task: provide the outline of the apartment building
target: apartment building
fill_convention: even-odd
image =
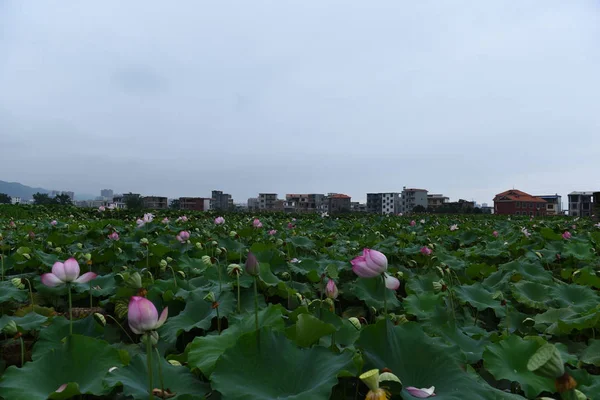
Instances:
[[[337,193],[330,193],[324,198],[327,205],[326,210],[331,214],[345,212],[351,212],[351,196],[343,194]]]
[[[428,194],[427,197],[427,208],[435,209],[436,208],[444,206],[445,204],[449,202],[449,197],[445,196],[442,194]]]
[[[410,188],[404,187],[401,195],[401,199],[400,212],[405,213],[412,212],[415,207],[420,206],[426,209],[428,206],[428,199],[427,197],[428,191],[424,189]]]
[[[168,199],[167,197],[155,196],[146,196],[142,198],[142,200],[143,208],[148,209],[167,209],[168,207]]]
[[[563,215],[562,206],[562,199],[560,195],[556,194],[554,195],[537,195],[536,197],[546,200],[546,215]]]
[[[114,197],[114,193],[112,189],[102,189],[100,195],[102,198],[108,201],[112,201],[113,197]]]
[[[248,211],[258,211],[259,209],[259,199],[257,198],[249,198],[247,201],[247,205]]]
[[[497,194],[494,198],[494,214],[507,215],[518,215],[541,216],[546,215],[546,201],[543,199],[515,189],[513,189]]]
[[[584,217],[593,215],[594,205],[594,191],[575,191],[568,194],[568,198],[569,204],[568,212],[570,216],[577,216]]]
[[[367,212],[367,204],[358,202],[351,202],[351,211],[354,212]]]
[[[259,203],[259,209],[262,210],[274,210],[276,205],[277,199],[277,194],[275,193],[259,193],[258,199]]]
[[[179,197],[179,206],[181,210],[209,211],[211,207],[212,198],[193,197]]]
[[[296,212],[315,212],[320,209],[320,207],[323,203],[325,196],[324,194],[314,194],[286,194],[285,206],[286,210],[292,210]]]
[[[367,201],[366,208],[368,212],[382,214],[395,214],[401,212],[401,206],[400,193],[394,192],[390,192],[388,193],[367,193]]]
[[[232,210],[234,206],[233,205],[233,200],[231,195],[221,191],[213,190],[211,194],[212,202],[211,202],[213,210]]]

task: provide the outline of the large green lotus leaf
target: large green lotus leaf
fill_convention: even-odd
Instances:
[[[307,238],[302,236],[296,236],[288,239],[289,243],[291,243],[294,247],[301,248],[306,250],[310,250],[315,247],[315,246],[314,242]]]
[[[600,290],[600,274],[597,274],[595,270],[590,266],[586,266],[578,271],[573,277],[573,281],[577,284],[596,288]]]
[[[540,233],[543,238],[550,241],[561,240],[562,240],[562,235],[559,233],[555,233],[552,228],[544,227],[540,229]]]
[[[14,400],[45,400],[63,384],[72,383],[77,384],[78,394],[87,394],[100,395],[107,394],[110,390],[102,384],[102,378],[107,374],[109,369],[115,366],[120,367],[122,363],[117,350],[113,348],[105,341],[78,335],[69,336],[63,345],[46,353],[44,357],[25,364],[23,368],[9,367],[0,380],[0,392],[4,398]],[[60,398],[60,396],[53,396],[53,398]]]
[[[555,391],[553,380],[543,377],[537,375],[527,369],[527,365],[529,358],[544,344],[535,340],[525,340],[515,335],[512,335],[498,343],[488,346],[483,354],[484,366],[497,380],[504,379],[511,381],[519,382],[527,397],[532,398],[544,391],[552,393]]]
[[[561,255],[566,258],[568,257],[572,257],[578,260],[592,260],[595,255],[592,250],[592,247],[590,243],[576,240],[570,240],[565,246],[563,251]]]
[[[591,339],[588,344],[588,347],[582,352],[580,356],[580,360],[584,363],[588,364],[592,364],[596,366],[600,366],[600,340]]]
[[[27,301],[28,297],[28,294],[26,290],[21,290],[12,285],[11,281],[4,281],[0,283],[0,304],[6,302],[10,301],[23,302]]]
[[[558,285],[552,288],[552,293],[551,297],[559,304],[560,308],[564,308],[569,307],[576,311],[586,311],[595,307],[600,303],[600,298],[597,293],[589,287],[571,284],[569,285]]]
[[[312,348],[304,349],[298,347],[281,333],[262,328],[259,332],[254,332],[243,335],[234,346],[225,351],[218,361],[211,377],[212,387],[223,395],[223,400],[270,400],[275,399],[300,400],[328,399],[333,387],[338,382],[337,377],[343,370],[353,370],[352,352],[347,351],[337,355],[325,348],[316,346]]]
[[[0,333],[6,325],[12,320],[16,323],[18,327],[22,328],[26,332],[33,330],[39,330],[42,326],[48,319],[46,316],[41,315],[34,312],[30,312],[24,316],[20,317],[4,315],[0,318]]]
[[[407,280],[406,287],[406,292],[409,294],[416,294],[431,293],[433,290],[433,281],[439,281],[440,278],[433,274],[427,275],[413,275]]]
[[[433,315],[436,309],[443,304],[441,299],[443,295],[430,292],[429,293],[417,294],[411,294],[404,299],[403,303],[406,313],[416,316],[421,321],[429,320]]]
[[[457,326],[446,326],[438,330],[440,337],[450,344],[459,346],[460,349],[465,357],[466,362],[469,364],[476,364],[482,357],[484,349],[489,342],[490,341],[485,338],[477,340],[472,338],[469,336]]]
[[[330,335],[336,331],[336,328],[331,324],[324,322],[310,314],[303,313],[298,316],[296,324],[290,327],[286,332],[288,337],[301,347],[308,347],[318,342],[320,338],[326,335]]]
[[[563,333],[569,333],[573,330],[581,330],[595,328],[600,321],[600,306],[595,307],[597,308],[591,310],[570,316],[566,318],[560,319],[558,322],[558,330]]]
[[[200,381],[186,368],[181,366],[173,366],[163,358],[158,359],[157,354],[154,352],[152,365],[153,381],[154,388],[161,389],[160,377],[159,373],[158,364],[160,361],[164,386],[164,389],[174,394],[173,400],[185,398],[187,400],[204,399],[206,394],[210,392],[210,388],[208,384]],[[136,400],[145,400],[149,398],[148,389],[148,369],[145,354],[139,354],[133,357],[133,358],[128,366],[114,370],[106,375],[104,382],[107,387],[112,388],[116,386],[122,386],[124,394],[132,397]]]
[[[576,388],[586,395],[588,399],[595,400],[598,393],[600,393],[600,375],[592,375],[583,369],[579,369],[575,370],[568,370],[568,373],[576,380],[578,385]]]
[[[521,281],[513,285],[512,292],[513,297],[520,303],[528,307],[541,310],[546,310],[549,308],[546,303],[553,299],[549,295],[551,292],[552,288],[548,286],[535,282]]]
[[[535,326],[538,331],[547,333],[553,335],[557,335],[562,334],[558,326],[558,321],[562,319],[568,318],[578,315],[575,311],[569,308],[565,308],[559,309],[551,308],[543,313],[533,316],[536,325]]]
[[[493,241],[486,244],[485,250],[481,251],[479,254],[484,257],[497,258],[495,257],[508,256],[509,253],[504,245],[502,241]]]
[[[457,272],[461,271],[465,269],[467,265],[464,259],[455,257],[449,254],[442,251],[436,251],[435,255],[436,255],[438,259],[441,263],[445,264],[453,270]],[[420,250],[420,246],[418,249]]]
[[[188,346],[186,350],[188,361],[188,365],[193,368],[198,368],[206,377],[210,377],[214,369],[215,364],[219,357],[229,348],[233,346],[242,335],[255,329],[255,318],[253,313],[250,315],[246,315],[240,320],[231,319],[229,327],[219,335],[215,334],[201,337],[196,337]],[[282,330],[284,327],[283,314],[284,308],[280,305],[271,305],[259,311],[259,327],[269,327],[276,330]]]
[[[49,351],[61,347],[63,339],[69,335],[69,320],[63,317],[55,317],[49,326],[40,331],[39,337],[33,348],[32,359],[36,360],[40,358]],[[93,316],[89,316],[84,319],[73,321],[73,333],[90,337],[99,338],[103,336],[104,330],[102,326],[96,322]]]
[[[185,333],[195,328],[207,330],[212,325],[212,319],[217,317],[217,310],[213,308],[211,303],[203,298],[208,292],[194,292],[187,300],[185,308],[181,313],[173,317],[169,317],[164,325],[158,331],[162,339],[169,343],[174,343],[178,335],[185,331]],[[218,299],[220,317],[225,317],[234,309],[234,295],[230,292],[224,292]]]
[[[115,293],[117,288],[116,283],[114,278],[114,274],[109,274],[105,275],[101,275],[97,277],[93,280],[89,283],[81,284],[74,284],[73,287],[76,293],[89,293],[90,287],[90,283],[92,287],[92,295],[95,297],[109,296]]]
[[[520,260],[518,261],[513,261],[499,266],[499,271],[503,271],[511,276],[517,275],[524,280],[540,283],[553,284],[553,277],[551,273],[545,269],[538,261],[534,262],[529,261],[527,262]]]
[[[489,308],[495,311],[496,316],[501,317],[505,315],[505,310],[499,299],[494,299],[493,294],[489,291],[480,283],[475,283],[471,285],[464,285],[453,288],[455,295],[460,299],[463,304],[468,303],[479,311],[485,310]]]
[[[352,295],[365,302],[369,307],[373,307],[379,310],[383,309],[384,305],[384,294],[386,297],[388,311],[392,311],[401,305],[396,296],[396,291],[385,288],[382,278],[376,277],[374,278],[359,278],[352,283],[346,284],[343,288],[346,295]]]
[[[480,381],[475,377],[464,371],[457,362],[449,348],[439,339],[428,337],[416,323],[408,323],[394,327],[390,321],[381,321],[363,329],[356,345],[363,350],[363,355],[365,362],[364,370],[388,368],[402,381],[403,386],[426,387],[435,386],[436,400],[454,400],[477,399],[486,400],[523,399],[520,397],[502,392]],[[403,389],[403,398],[412,399],[411,395]]]

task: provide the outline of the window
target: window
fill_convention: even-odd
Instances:
[[[547,207],[549,210],[553,210],[554,208],[554,204],[548,204]]]
[[[520,215],[520,211],[516,211],[515,215]]]
[[[535,203],[529,203],[529,208],[533,208],[534,204]]]
[[[534,214],[534,212],[532,211],[530,211],[530,216],[533,216]]]
[[[520,208],[521,207],[521,203],[520,202],[516,202],[516,208]]]

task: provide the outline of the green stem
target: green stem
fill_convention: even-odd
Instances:
[[[4,281],[4,252],[2,248],[2,254],[0,255],[1,273],[1,281]]]
[[[34,306],[33,295],[31,281],[30,283],[29,279],[25,278],[25,281],[27,281],[29,288],[30,299],[32,311],[34,311]]]
[[[222,292],[222,280],[220,264],[218,260],[216,260],[216,267],[218,271],[219,281],[219,292]]]
[[[218,306],[216,307],[217,321],[218,335],[222,334],[221,333],[221,321],[219,313],[219,309]]]
[[[174,269],[170,266],[167,266],[171,269],[173,277],[174,283],[176,288],[178,287],[175,273]]]
[[[69,310],[70,322],[70,335],[74,334],[73,333],[73,324],[72,305],[72,304],[71,284],[67,282],[68,299]]]
[[[25,347],[24,342],[22,336],[19,337],[21,349],[21,367],[25,366],[24,365],[25,359]]]
[[[108,317],[112,319],[121,329],[127,336],[130,340],[133,344],[134,342],[134,341],[127,331],[123,328],[123,327],[114,317],[110,315],[105,315]]]
[[[94,308],[93,307],[93,303],[92,286],[92,281],[90,281],[89,284],[90,302],[90,309]],[[90,264],[89,272],[91,272],[91,266]]]
[[[382,274],[383,287],[384,293],[383,299],[384,305],[384,316],[387,320],[387,314],[388,316],[387,309],[387,289],[385,285],[385,278]]]
[[[158,348],[155,347],[156,353],[157,354],[158,368],[159,377],[163,398],[165,398],[164,396],[165,394],[164,383],[162,371],[161,361],[161,356],[159,352]]]
[[[150,333],[146,333],[146,345],[147,361],[148,377],[149,399],[152,400],[154,399],[153,390],[153,380],[152,357],[152,345]]]
[[[236,273],[237,285],[237,301],[238,299],[237,306],[237,310],[238,314],[241,314],[241,301],[240,292],[239,273]]]
[[[258,313],[258,295],[257,282],[257,278],[258,277],[254,276],[254,293],[255,297],[254,301],[255,305],[255,326],[257,332],[259,330]]]

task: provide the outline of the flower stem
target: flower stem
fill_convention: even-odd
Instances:
[[[74,334],[73,333],[73,322],[72,305],[72,301],[71,286],[70,281],[68,284],[67,282],[68,300],[69,311],[70,321],[70,335]]]
[[[153,380],[152,357],[152,347],[151,336],[149,332],[146,335],[146,345],[147,361],[148,377],[149,399],[152,400],[154,399],[153,390]]]
[[[216,263],[216,267],[218,271],[219,281],[219,292],[222,292],[222,280],[220,264],[217,259]]]
[[[178,288],[176,277],[174,269],[170,266],[168,267],[171,269],[173,277],[175,287]]]
[[[218,335],[222,334],[221,333],[221,321],[219,313],[219,309],[218,306],[216,307],[217,321]]]
[[[161,389],[163,397],[164,398],[165,393],[163,376],[162,371],[161,360],[161,356],[157,347],[155,347],[156,352],[157,356],[158,365],[158,369],[160,384]]]
[[[255,297],[254,301],[255,305],[255,326],[257,332],[259,330],[258,313],[258,295],[257,282],[257,278],[258,277],[254,276],[254,293]]]
[[[134,341],[127,331],[123,328],[123,327],[114,317],[110,315],[105,315],[108,317],[112,319],[121,329],[127,336],[130,340],[133,344],[134,342]]]
[[[24,342],[22,336],[19,337],[20,342],[21,352],[21,367],[25,366],[24,365],[25,359],[25,347]]]
[[[387,289],[385,285],[385,278],[383,274],[382,277],[384,294],[383,298],[384,308],[384,316],[387,320],[388,313],[387,312]]]
[[[237,306],[237,310],[238,314],[241,314],[241,303],[240,290],[239,277],[239,273],[236,274],[237,284],[237,301],[238,299]]]
[[[32,311],[34,311],[34,306],[33,295],[31,281],[30,283],[29,279],[25,278],[25,282],[26,280],[29,286],[29,290],[31,306]]]

